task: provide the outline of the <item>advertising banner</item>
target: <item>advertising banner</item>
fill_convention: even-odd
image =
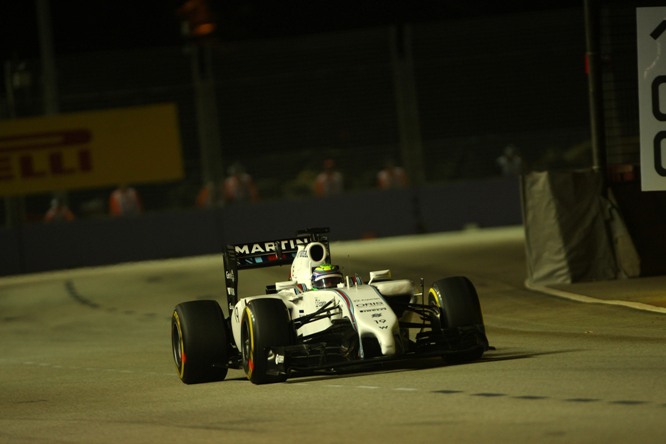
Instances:
[[[641,186],[643,191],[655,191],[666,190],[666,51],[666,7],[651,7],[647,8],[637,8],[636,16],[637,22],[638,78],[640,137]]]
[[[126,184],[180,180],[183,176],[180,134],[175,104],[160,104],[156,105],[6,120],[0,122],[0,196],[21,195]]]

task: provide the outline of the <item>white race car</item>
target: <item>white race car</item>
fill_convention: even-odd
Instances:
[[[225,317],[219,303],[213,300],[197,300],[177,304],[172,315],[172,350],[179,377],[186,384],[224,380],[228,368],[243,369],[249,380],[257,384],[285,381],[291,375],[321,371],[334,371],[349,366],[363,366],[391,360],[440,355],[448,362],[464,362],[479,359],[489,347],[478,297],[473,284],[464,276],[447,277],[434,282],[426,294],[422,279],[417,287],[408,279],[393,279],[389,270],[372,271],[366,284],[359,276],[343,276],[338,267],[332,265],[326,228],[302,230],[296,237],[275,241],[228,245],[224,254],[227,305],[230,316]],[[267,285],[266,294],[239,298],[238,291],[239,270],[291,264],[290,280]]]

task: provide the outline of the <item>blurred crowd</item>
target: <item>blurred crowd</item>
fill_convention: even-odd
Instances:
[[[217,180],[206,180],[191,199],[192,206],[202,209],[254,203],[261,199],[260,191],[253,177],[243,164],[237,161],[230,165],[224,178]],[[320,199],[345,193],[345,173],[339,169],[335,159],[326,158],[322,161],[319,172],[304,168],[295,178],[284,187],[286,195],[294,197],[312,196]],[[141,195],[134,187],[127,184],[121,184],[111,191],[106,202],[101,199],[94,199],[81,206],[84,217],[105,215],[111,217],[137,217],[145,211]],[[386,190],[410,187],[410,180],[404,168],[397,163],[393,157],[386,157],[382,166],[376,173],[374,187],[379,190]],[[504,176],[513,176],[521,174],[525,168],[524,162],[516,145],[510,144],[505,147],[496,161],[497,173]],[[44,223],[67,222],[75,220],[78,216],[69,208],[67,194],[57,193],[52,198],[49,207],[43,217]]]
[[[260,198],[260,193],[253,177],[241,162],[235,162],[228,168],[226,177],[218,181],[208,180],[201,186],[193,200],[193,206],[199,208],[210,208],[258,202]],[[345,176],[338,168],[335,159],[327,158],[322,161],[320,172],[305,170],[295,178],[291,185],[294,189],[299,189],[298,194],[323,198],[342,194],[345,190]],[[144,210],[141,196],[135,188],[127,184],[121,184],[109,194],[106,205],[99,201],[88,202],[85,213],[105,214],[111,217],[135,217],[141,215]],[[382,169],[376,173],[376,188],[383,190],[405,188],[410,184],[404,168],[398,165],[393,158],[387,158]],[[67,194],[57,192],[52,198],[49,207],[43,217],[44,223],[65,222],[74,221],[77,217],[68,205]]]
[[[258,189],[253,178],[241,163],[236,162],[228,170],[228,175],[222,180],[218,182],[208,180],[204,183],[196,196],[195,205],[200,208],[206,208],[259,201],[260,197]],[[344,174],[339,170],[334,159],[328,158],[323,161],[320,171],[314,173],[306,169],[301,172],[289,185],[292,191],[296,190],[293,194],[324,197],[342,194],[345,190]],[[394,159],[390,158],[385,161],[384,167],[377,174],[376,186],[380,189],[390,189],[407,187],[409,183],[405,169],[395,164]]]

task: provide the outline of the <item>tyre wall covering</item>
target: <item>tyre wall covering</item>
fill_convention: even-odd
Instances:
[[[535,172],[525,175],[522,179],[523,214],[526,237],[527,280],[529,284],[541,285],[615,279],[619,277],[632,277],[639,274],[638,257],[617,209],[607,197],[603,196],[601,175],[591,171],[560,172]]]

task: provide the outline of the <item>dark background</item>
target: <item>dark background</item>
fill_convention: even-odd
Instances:
[[[227,41],[279,37],[385,25],[503,14],[522,11],[561,9],[584,4],[582,0],[503,1],[499,0],[432,1],[363,1],[283,0],[279,1],[257,0],[206,0],[205,4],[218,25],[215,37]],[[174,45],[183,39],[180,25],[182,17],[177,13],[184,0],[65,0],[51,2],[52,21],[55,53],[63,54],[95,50]],[[0,15],[0,27],[2,35],[2,59],[36,56],[39,51],[35,0],[6,2]]]
[[[391,52],[397,45],[390,32],[410,32],[426,183],[421,192],[482,184],[498,175],[495,159],[507,143],[516,143],[533,171],[590,168],[588,79],[585,70],[585,1],[413,1],[409,2],[241,1],[197,1],[218,30],[203,40],[185,36],[182,23],[192,24],[192,16],[178,14],[183,1],[50,1],[53,44],[58,71],[59,112],[71,112],[132,106],[168,101],[179,105],[186,179],[175,184],[136,184],[152,214],[169,209],[190,209],[203,176],[192,73],[193,41],[210,50],[210,74],[214,82],[221,155],[226,166],[237,159],[246,164],[258,182],[266,205],[306,196],[290,194],[288,184],[305,169],[315,173],[324,157],[334,156],[350,181],[347,197],[361,198],[373,190],[373,178],[387,152],[401,155]],[[661,213],[663,193],[640,193],[639,184],[635,8],[664,4],[645,0],[595,0],[599,10],[604,120],[609,164],[630,172],[614,175],[614,186],[633,234],[661,231],[665,219]],[[16,91],[15,117],[43,114],[41,87],[36,0],[6,4],[0,16],[0,55],[4,67],[12,66],[32,77],[33,83]],[[69,195],[70,206],[90,225],[104,219],[104,201],[110,189],[72,191]],[[26,197],[24,206],[28,221],[39,222],[52,197],[46,194]],[[470,199],[469,192],[460,192],[452,202],[433,204],[437,210],[470,203],[485,205],[489,199]],[[90,202],[99,202],[99,214],[88,210]],[[456,216],[472,216],[469,210],[456,212]],[[449,213],[435,221],[450,223]],[[431,206],[413,206],[426,212]],[[664,251],[640,246],[639,250]]]

